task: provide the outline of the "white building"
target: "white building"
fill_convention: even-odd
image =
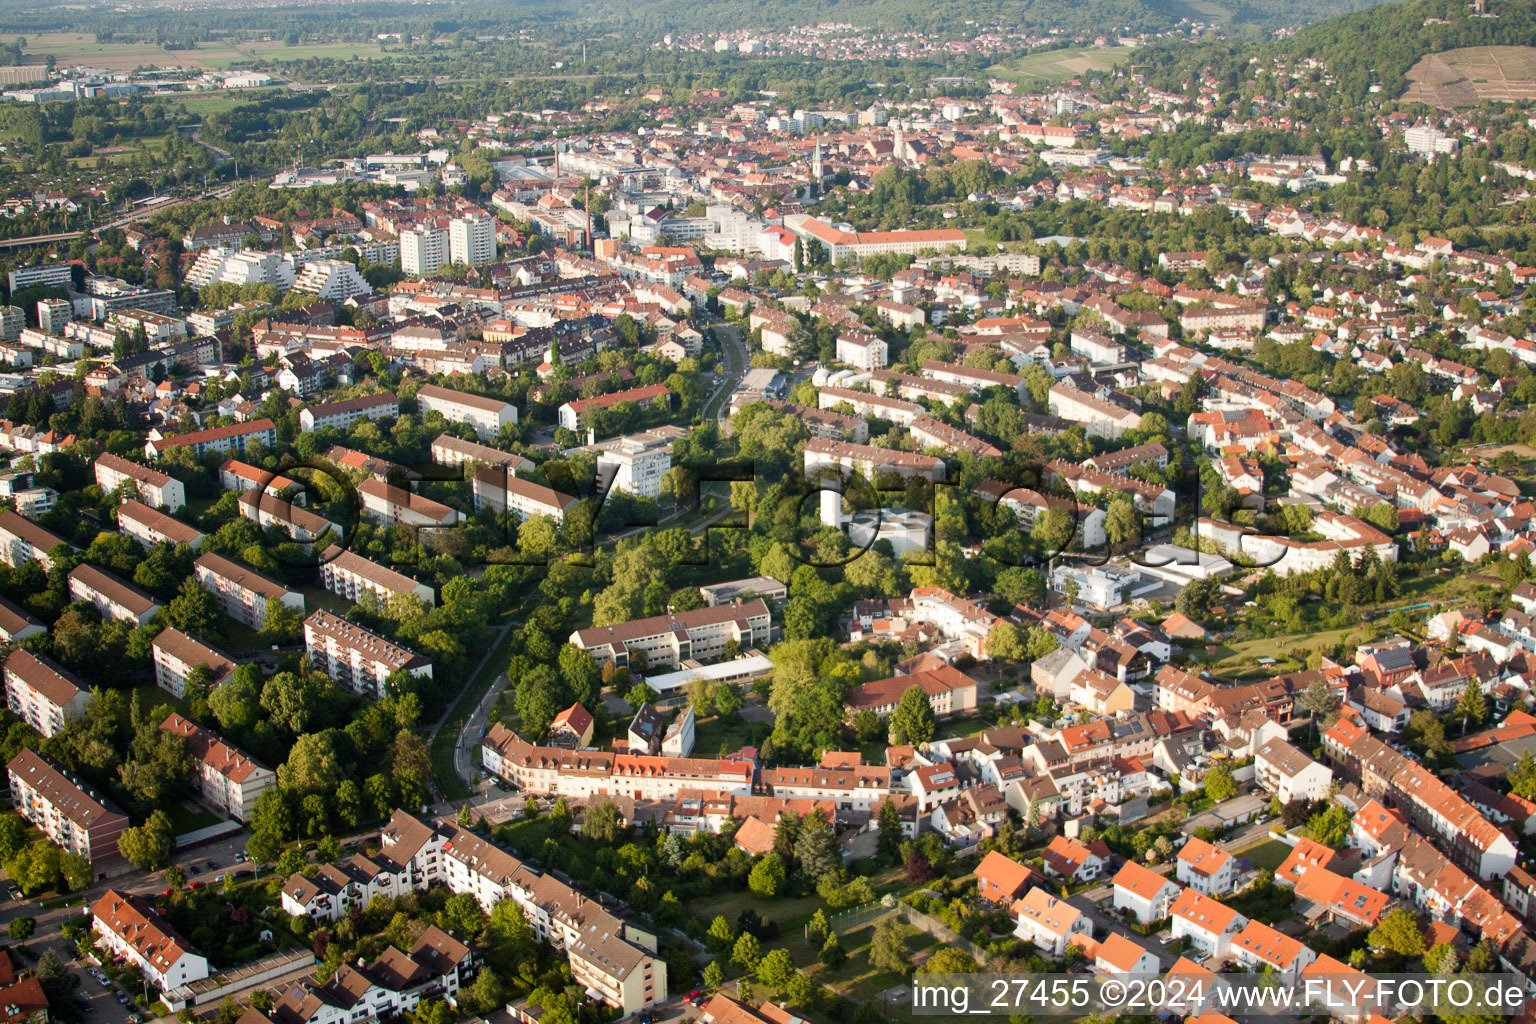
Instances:
[[[1126,862],[1116,874],[1113,881],[1114,889],[1113,905],[1117,911],[1129,911],[1139,924],[1148,925],[1168,917],[1174,902],[1183,890],[1176,882],[1132,860]]]
[[[600,478],[605,471],[613,473],[610,489],[657,500],[660,496],[662,479],[671,467],[673,437],[664,434],[643,433],[613,439],[594,446],[598,450],[597,467]]]
[[[418,677],[432,678],[432,665],[427,659],[371,631],[322,609],[313,613],[304,623],[306,650],[314,666],[345,687],[365,697],[376,699],[386,695],[386,681],[391,674],[402,671]]]
[[[476,266],[494,261],[496,257],[496,222],[485,214],[472,214],[451,221],[449,228],[449,248],[450,262],[454,264]]]
[[[402,271],[411,276],[426,276],[434,273],[448,262],[448,233],[441,228],[424,227],[417,229],[408,229],[400,233],[400,255]]]
[[[485,396],[462,392],[428,384],[421,387],[416,396],[418,407],[423,415],[429,412],[439,412],[448,422],[469,424],[481,438],[495,437],[508,424],[515,425],[518,421],[517,409],[509,402]]]
[[[82,716],[89,698],[89,689],[82,681],[43,656],[18,648],[5,660],[3,672],[8,710],[20,717],[35,731],[45,738],[51,737]]]
[[[372,289],[353,264],[345,260],[327,258],[314,260],[305,264],[293,286],[293,290],[329,300],[343,301],[354,296],[370,294]]]
[[[173,514],[186,503],[183,483],[170,475],[133,462],[111,453],[103,453],[94,463],[95,479],[104,492],[110,494],[125,484],[130,484],[137,495],[147,505]]]
[[[1275,794],[1283,804],[1295,800],[1320,801],[1328,798],[1333,776],[1332,770],[1282,739],[1272,739],[1259,748],[1255,756],[1255,782],[1266,791]]]
[[[98,943],[110,950],[114,956],[122,958],[139,967],[144,977],[163,992],[209,977],[208,962],[166,924],[145,898],[113,889],[106,892],[92,907],[92,929]]]

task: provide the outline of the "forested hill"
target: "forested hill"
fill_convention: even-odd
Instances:
[[[135,7],[107,4],[62,7],[31,0],[11,0],[0,13],[0,32],[78,31],[121,40],[195,40],[255,32],[282,35],[293,30],[310,39],[366,38],[378,32],[408,32],[427,38],[463,32],[473,35],[500,35],[531,28],[540,36],[582,31],[595,40],[619,36],[649,42],[666,33],[690,34],[699,31],[772,30],[834,21],[896,33],[921,29],[945,38],[960,38],[999,26],[1027,35],[1057,31],[1067,37],[1153,33],[1172,28],[1184,20],[1221,25],[1249,38],[1367,6],[1382,0],[942,0],[676,0],[450,0],[427,5],[389,0],[251,7],[232,2],[175,10],[159,6]]]
[[[1384,6],[1312,25],[1281,45],[1281,50],[1295,56],[1309,56],[1326,62],[1338,77],[1347,97],[1364,102],[1373,83],[1381,85],[1381,95],[1396,98],[1407,88],[1406,72],[1425,55],[1468,46],[1536,44],[1536,0],[1489,0],[1488,11],[1495,17],[1475,17],[1466,0],[1412,0],[1408,3]]]
[[[1387,4],[1311,24],[1288,39],[1244,45],[1232,38],[1195,45],[1166,44],[1149,48],[1137,57],[1138,69],[1146,73],[1149,84],[1181,92],[1198,74],[1211,74],[1235,92],[1251,79],[1251,59],[1265,64],[1273,57],[1311,58],[1323,63],[1337,79],[1344,100],[1360,103],[1400,98],[1408,86],[1407,71],[1424,56],[1456,48],[1493,45],[1536,46],[1536,0],[1489,0],[1489,12],[1497,17],[1475,17],[1467,0],[1411,0],[1407,3]]]

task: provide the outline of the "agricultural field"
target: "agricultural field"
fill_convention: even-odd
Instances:
[[[1050,83],[1110,70],[1129,58],[1134,51],[1124,47],[1079,47],[1033,53],[1011,59],[988,69],[989,74],[1019,82]]]
[[[80,33],[43,33],[26,36],[25,54],[39,57],[52,55],[60,67],[84,65],[122,71],[146,67],[181,68],[202,71],[224,70],[258,61],[284,61],[308,59],[371,59],[383,56],[383,49],[374,42],[304,44],[289,46],[280,40],[202,43],[196,50],[167,50],[153,43],[123,42],[98,43],[92,35]],[[17,36],[0,36],[9,43]]]
[[[1420,102],[1443,109],[1470,107],[1484,101],[1526,103],[1536,99],[1536,46],[1489,46],[1456,49],[1424,57],[1409,70],[1410,85],[1404,96],[1406,102]]]

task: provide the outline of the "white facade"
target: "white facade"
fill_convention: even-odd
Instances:
[[[424,276],[434,273],[448,262],[448,233],[440,228],[427,227],[419,229],[410,229],[400,233],[400,250],[401,268],[407,274],[414,276]]]
[[[485,214],[474,214],[452,220],[449,227],[449,246],[450,262],[454,264],[475,266],[495,261],[496,255],[496,222]]]

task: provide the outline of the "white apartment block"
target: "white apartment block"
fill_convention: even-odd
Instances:
[[[1333,778],[1333,771],[1282,739],[1272,739],[1259,748],[1255,755],[1255,780],[1258,786],[1278,797],[1283,804],[1296,800],[1319,801],[1328,798]]]
[[[934,482],[945,479],[945,464],[941,459],[922,454],[815,438],[811,438],[804,445],[804,463],[806,479],[814,482],[820,480],[823,470],[833,470],[831,475],[841,477],[842,471],[853,470],[872,480],[889,474],[903,478],[918,477]]]
[[[493,512],[512,511],[521,521],[540,516],[551,517],[557,524],[562,523],[567,512],[579,503],[579,498],[513,476],[509,469],[498,466],[479,469],[472,479],[472,492],[475,511],[488,509]]]
[[[386,605],[392,597],[413,595],[429,607],[435,606],[435,594],[432,588],[350,551],[344,551],[332,544],[322,555],[321,578],[326,589],[355,603],[360,601],[364,593],[372,593]]]
[[[274,772],[216,735],[173,712],[161,725],[162,730],[185,739],[190,753],[198,761],[200,788],[205,801],[229,817],[242,822],[249,821],[262,794],[276,785],[277,778]]]
[[[432,675],[432,663],[425,658],[365,628],[324,610],[316,610],[304,623],[305,647],[313,665],[346,688],[367,698],[376,699],[386,695],[386,681],[391,674],[400,671],[430,679]]]
[[[143,591],[92,565],[82,563],[68,574],[68,591],[73,600],[90,602],[105,620],[123,621],[138,626],[144,625],[164,607]]]
[[[97,942],[115,955],[138,966],[145,978],[163,992],[209,977],[208,962],[166,924],[143,897],[109,889],[92,907],[92,926]]]
[[[327,429],[347,430],[355,423],[365,419],[374,421],[397,418],[399,414],[398,402],[394,395],[384,392],[347,400],[310,406],[300,412],[300,425],[305,432]]]
[[[400,256],[402,272],[412,276],[425,276],[434,273],[448,262],[448,233],[440,228],[425,227],[418,229],[409,229],[400,233]]]
[[[59,537],[10,510],[0,510],[0,560],[15,569],[35,559],[39,561],[45,569],[52,569],[52,560],[47,553],[60,544],[74,548]]]
[[[1048,398],[1048,411],[1052,414],[1084,425],[1089,436],[1118,439],[1127,431],[1139,427],[1140,414],[1106,401],[1097,396],[1065,384],[1058,383],[1051,388]]]
[[[305,610],[303,593],[292,591],[255,571],[218,554],[209,553],[200,556],[194,564],[194,575],[200,585],[218,599],[222,611],[231,618],[258,631],[263,628],[269,602],[276,601],[301,613]]]
[[[185,504],[184,484],[170,475],[139,464],[110,453],[103,453],[94,464],[95,478],[98,485],[109,494],[126,484],[130,485],[144,503],[151,507],[174,513]]]
[[[449,256],[451,264],[475,266],[496,261],[496,221],[484,214],[471,214],[449,222]]]
[[[888,364],[888,347],[885,341],[877,336],[863,332],[852,332],[839,335],[836,340],[836,360],[858,369],[871,371],[885,368]]]
[[[575,631],[569,636],[572,644],[590,653],[599,666],[611,661],[620,666],[629,666],[635,651],[644,652],[648,669],[653,671],[663,665],[677,668],[686,660],[708,660],[722,655],[726,642],[736,641],[740,649],[766,645],[770,635],[771,619],[768,607],[760,597],[749,601],[727,604]]]
[[[117,840],[129,826],[129,817],[47,755],[30,749],[23,749],[8,764],[12,806],[58,847],[93,860],[104,860],[117,855]]]
[[[434,411],[440,413],[447,422],[464,423],[472,427],[480,438],[493,437],[500,433],[503,426],[518,423],[517,409],[511,403],[498,399],[453,390],[429,384],[421,387],[416,396],[418,407],[422,414]]]
[[[8,709],[20,717],[36,732],[46,738],[51,737],[82,716],[89,698],[89,688],[85,683],[45,657],[23,649],[17,649],[5,660],[3,674]]]
[[[305,264],[293,286],[293,290],[316,296],[320,299],[343,301],[354,296],[371,294],[372,289],[353,264],[347,261],[338,259],[317,259]]]
[[[381,525],[426,528],[443,528],[457,523],[461,517],[456,510],[418,494],[408,488],[389,485],[371,476],[358,488],[364,516]]]
[[[654,499],[660,498],[662,479],[672,466],[672,437],[646,433],[617,438],[597,444],[597,471],[601,480],[605,470],[613,474],[610,489],[642,497]]]
[[[117,522],[120,532],[134,539],[147,548],[159,543],[170,543],[174,545],[185,545],[194,550],[200,546],[203,536],[200,531],[134,499],[128,499],[117,507]]]
[[[8,273],[9,290],[13,293],[18,290],[37,284],[53,287],[66,287],[70,285],[72,276],[71,268],[68,263],[51,263],[20,266]]]
[[[173,627],[165,627],[152,642],[152,658],[157,686],[178,697],[185,696],[187,679],[193,670],[202,664],[212,672],[214,686],[220,685],[237,667],[226,655]]]

